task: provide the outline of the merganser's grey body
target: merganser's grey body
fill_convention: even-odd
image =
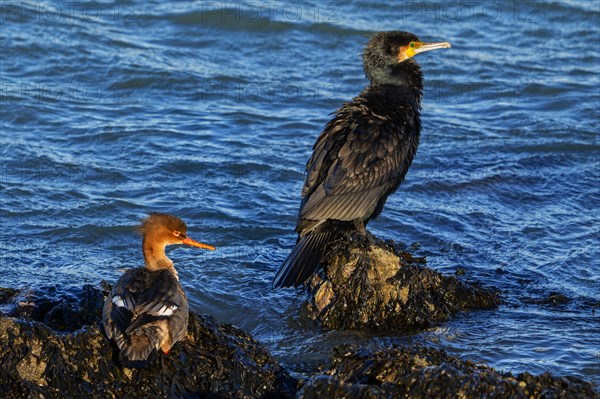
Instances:
[[[116,343],[119,349],[121,363],[127,367],[143,367],[148,361],[153,351],[161,349],[166,354],[174,344],[185,337],[188,323],[188,299],[183,290],[173,263],[165,254],[165,246],[176,244],[184,244],[214,250],[214,247],[197,242],[187,237],[187,227],[182,220],[172,215],[153,213],[143,220],[140,230],[143,236],[143,247],[145,267],[129,270],[119,279],[105,303],[103,311],[103,324],[107,336]]]

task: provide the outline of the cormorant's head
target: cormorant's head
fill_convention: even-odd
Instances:
[[[412,33],[401,31],[390,31],[386,32],[378,32],[373,36],[365,48],[363,55],[364,67],[366,75],[374,84],[391,84],[398,83],[398,80],[408,79],[411,80],[411,74],[416,74],[420,77],[420,71],[418,65],[411,58],[419,53],[432,50],[452,47],[448,42],[440,42],[428,43],[422,42]]]

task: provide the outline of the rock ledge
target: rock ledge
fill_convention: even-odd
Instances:
[[[363,350],[349,346],[340,346],[335,348],[331,367],[325,372],[309,380],[302,388],[298,396],[305,399],[340,398],[352,399],[357,398],[515,398],[536,398],[598,398],[599,396],[593,385],[576,377],[556,377],[546,373],[536,376],[526,373],[522,373],[515,376],[510,373],[501,373],[487,366],[477,364],[451,356],[442,350],[425,347],[397,347],[387,348],[377,351]]]
[[[379,331],[407,331],[427,327],[445,320],[460,311],[476,309],[495,309],[501,301],[496,291],[460,281],[456,276],[445,276],[425,266],[425,261],[380,240],[370,234],[365,236],[356,233],[347,235],[332,244],[322,260],[324,268],[309,280],[309,298],[304,305],[309,317],[319,321],[325,329],[349,329]]]
[[[56,331],[41,322],[23,318],[14,318],[0,314],[0,397],[8,399],[17,398],[153,398],[211,397],[233,398],[292,397],[296,389],[296,382],[271,356],[265,348],[248,334],[232,326],[218,323],[212,317],[190,313],[187,338],[174,346],[167,357],[157,353],[158,359],[150,365],[140,370],[118,367],[118,355],[104,334],[100,322],[101,292],[88,286],[78,295],[81,308],[85,308],[86,303],[93,304],[91,313],[84,312],[88,320],[95,313],[96,323],[84,326],[73,332]],[[50,324],[56,323],[58,313],[70,312],[79,307],[64,300],[48,307],[38,296],[38,303],[34,306],[29,299],[24,309],[37,309],[39,318],[44,319]],[[22,305],[17,304],[16,311],[22,315]],[[39,309],[46,309],[44,316],[39,314]],[[88,296],[97,299],[90,302]]]

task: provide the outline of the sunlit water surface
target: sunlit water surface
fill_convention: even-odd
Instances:
[[[599,146],[600,62],[599,2],[571,1],[472,3],[412,2],[399,6],[385,1],[324,3],[222,2],[183,1],[174,3],[156,1],[117,3],[14,2],[2,4],[1,53],[1,286],[20,287],[58,286],[62,290],[118,279],[123,269],[141,265],[140,239],[132,230],[147,211],[172,212],[187,221],[191,236],[219,247],[213,254],[182,248],[170,250],[193,309],[249,331],[297,376],[308,375],[329,358],[331,346],[354,341],[366,346],[399,343],[426,343],[506,371],[579,375],[600,384]],[[312,145],[332,112],[366,86],[359,54],[372,32],[393,29],[409,30],[425,41],[448,40],[453,48],[417,56],[426,76],[421,147],[404,184],[388,201],[383,214],[368,227],[378,236],[402,242],[418,256],[426,256],[429,266],[449,275],[464,267],[467,277],[501,289],[504,303],[498,310],[468,313],[426,331],[407,336],[320,331],[300,316],[301,291],[270,289],[273,275],[295,242],[294,228],[304,167]],[[550,294],[561,294],[568,299],[554,304]]]

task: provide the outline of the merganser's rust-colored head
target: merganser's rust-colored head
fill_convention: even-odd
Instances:
[[[143,220],[138,230],[143,236],[143,250],[146,267],[151,270],[165,269],[173,267],[173,262],[165,255],[165,247],[169,245],[183,244],[209,250],[216,250],[213,246],[196,241],[187,236],[187,226],[181,219],[173,215],[158,213],[150,213],[148,217]]]

